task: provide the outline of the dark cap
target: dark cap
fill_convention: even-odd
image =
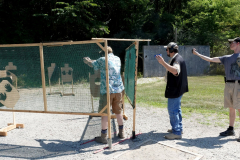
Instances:
[[[232,41],[239,42],[240,42],[240,37],[237,37],[233,39],[228,39],[228,42],[234,42]]]

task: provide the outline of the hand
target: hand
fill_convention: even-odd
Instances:
[[[83,59],[84,63],[91,67],[93,67],[92,64],[92,62],[95,60],[92,60],[88,57],[84,57]]]
[[[194,49],[193,47],[192,52],[194,55],[198,55],[199,54],[195,48]]]
[[[163,58],[159,55],[157,55],[156,58],[160,64],[163,64],[165,62]]]
[[[84,57],[83,60],[85,64],[87,64],[92,61],[91,60],[89,57]]]

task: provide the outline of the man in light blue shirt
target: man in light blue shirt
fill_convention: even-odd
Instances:
[[[111,47],[108,47],[108,60],[109,82],[110,104],[112,107],[112,112],[116,114],[117,121],[119,126],[119,132],[118,136],[121,138],[124,138],[123,125],[123,117],[121,113],[122,109],[122,92],[124,88],[121,76],[121,62],[120,58],[114,55]],[[98,112],[100,112],[107,104],[107,93],[106,76],[105,57],[100,57],[100,58],[96,60],[92,60],[88,57],[84,57],[84,63],[88,64],[89,66],[94,68],[94,70],[100,70],[100,76],[101,74],[100,83],[101,81],[100,88],[100,94],[99,107]],[[95,141],[97,142],[106,144],[107,142],[107,134],[108,120],[107,116],[102,116],[101,125],[102,123],[102,127],[101,136],[99,137],[95,137]],[[107,112],[106,108],[103,113],[107,113]]]

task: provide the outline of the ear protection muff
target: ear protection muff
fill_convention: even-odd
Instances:
[[[170,53],[174,52],[175,49],[174,48],[175,45],[172,45],[171,48],[168,48]]]

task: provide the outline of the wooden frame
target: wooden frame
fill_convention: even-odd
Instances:
[[[24,47],[37,46],[39,47],[40,57],[41,72],[42,80],[43,98],[44,104],[44,111],[22,110],[18,110],[0,109],[0,111],[8,111],[19,112],[40,113],[61,114],[83,115],[96,116],[108,116],[108,130],[109,148],[113,147],[112,146],[111,139],[111,124],[110,122],[111,118],[115,118],[116,116],[115,115],[111,115],[110,110],[110,102],[109,83],[108,62],[108,53],[107,51],[108,41],[131,41],[135,42],[136,50],[136,61],[135,76],[135,80],[137,83],[137,70],[139,41],[152,41],[149,39],[124,39],[104,38],[92,38],[92,40],[86,41],[56,42],[43,43],[21,44],[12,44],[0,45],[0,47]],[[106,72],[107,94],[107,105],[101,112],[97,113],[91,113],[69,112],[58,112],[48,111],[47,108],[46,86],[45,82],[45,78],[44,59],[43,46],[59,46],[64,45],[83,44],[87,44],[89,43],[94,43],[98,45],[105,53],[105,61]],[[133,101],[135,102],[135,107],[133,111],[133,139],[135,136],[135,128],[136,106],[136,100]],[[1,129],[0,131],[10,130],[16,127],[23,127],[23,125],[21,124],[15,124],[15,122],[10,124],[8,128]],[[103,113],[102,113],[104,109],[107,109],[107,114]],[[135,92],[136,93],[136,88],[137,84],[136,82],[135,84]],[[104,43],[104,46],[103,46],[99,43]],[[124,116],[125,119],[128,119],[127,116]],[[134,99],[136,99],[136,95],[137,94],[135,94]],[[123,98],[123,102],[124,104],[124,100]],[[123,112],[124,114],[124,110],[123,108]]]

